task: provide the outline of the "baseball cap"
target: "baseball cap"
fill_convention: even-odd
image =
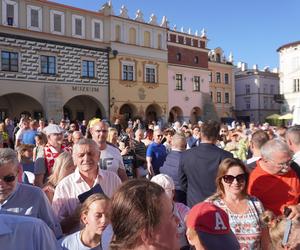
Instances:
[[[43,129],[43,131],[47,136],[51,134],[56,134],[63,133],[63,131],[61,127],[55,124],[49,124],[48,126]]]
[[[188,213],[186,222],[187,228],[193,229],[197,232],[199,237],[206,248],[212,250],[227,249],[236,250],[241,248],[235,236],[230,228],[229,219],[227,213],[223,210],[215,205],[211,202],[201,202],[194,206]]]
[[[169,176],[165,174],[159,174],[152,177],[151,181],[154,182],[164,188],[164,189],[166,193],[170,199],[173,199],[173,190],[175,190],[175,187],[173,179]]]

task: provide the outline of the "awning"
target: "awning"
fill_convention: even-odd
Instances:
[[[293,118],[293,114],[289,113],[286,114],[281,116],[277,119],[284,120],[292,120]]]
[[[278,114],[273,114],[268,116],[264,119],[279,119],[280,115]]]

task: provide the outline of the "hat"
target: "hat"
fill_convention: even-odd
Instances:
[[[173,199],[173,190],[175,190],[175,187],[173,179],[169,176],[165,174],[159,174],[152,177],[151,181],[156,183],[162,187],[163,187],[165,191],[169,198]]]
[[[240,249],[239,243],[230,228],[229,219],[227,213],[223,210],[210,202],[204,202],[196,204],[188,213],[186,223],[187,227],[196,230],[202,242],[207,249],[232,249],[230,250]]]
[[[55,124],[50,124],[42,130],[44,131],[44,132],[47,136],[51,134],[58,134],[63,133],[63,129],[59,126]]]

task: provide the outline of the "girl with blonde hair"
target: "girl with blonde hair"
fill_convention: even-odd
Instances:
[[[95,193],[90,196],[85,200],[80,208],[80,213],[79,218],[83,228],[79,231],[65,237],[61,242],[62,249],[67,250],[87,250],[91,249],[96,250],[103,250],[102,246],[101,237],[104,230],[107,226],[109,222],[109,216],[108,218],[110,203],[110,199],[103,194]]]
[[[47,182],[43,188],[43,189],[51,204],[53,198],[55,189],[58,184],[62,179],[75,171],[75,168],[72,156],[69,152],[63,152],[57,157],[53,166],[51,175],[49,177]]]

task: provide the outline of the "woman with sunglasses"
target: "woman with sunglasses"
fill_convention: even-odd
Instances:
[[[262,226],[260,222],[260,216],[264,210],[262,203],[257,198],[249,196],[247,193],[248,175],[247,169],[241,160],[233,158],[234,159],[228,158],[223,160],[219,166],[216,181],[217,190],[215,194],[207,199],[228,213],[229,219],[231,229],[236,236],[240,244],[241,249],[245,250],[248,249],[267,249],[270,242],[267,229]]]

